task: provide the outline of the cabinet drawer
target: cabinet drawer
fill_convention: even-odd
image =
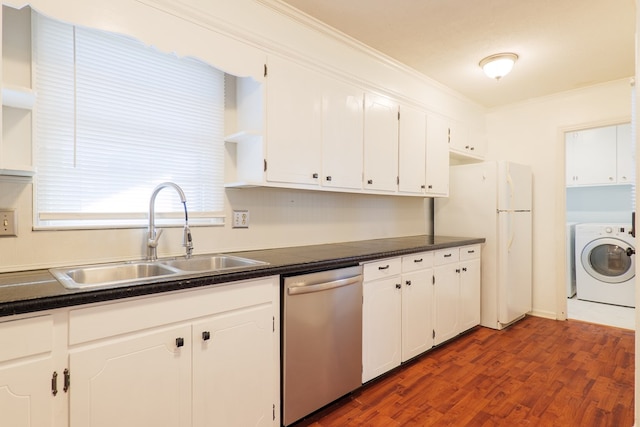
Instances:
[[[433,266],[434,255],[433,252],[424,252],[420,253],[409,255],[402,257],[402,272],[404,273],[423,269],[432,268]]]
[[[369,281],[400,274],[401,270],[401,258],[392,258],[379,261],[363,264],[364,281]]]
[[[459,256],[461,261],[464,260],[475,259],[480,257],[481,250],[481,246],[479,244],[475,245],[467,246],[460,248],[459,252]]]
[[[434,266],[441,265],[450,263],[454,263],[459,261],[459,253],[460,251],[458,247],[457,247],[447,249],[435,251],[434,258]]]
[[[53,322],[51,314],[32,318],[4,322],[0,323],[0,362],[45,353],[52,350],[53,334]]]

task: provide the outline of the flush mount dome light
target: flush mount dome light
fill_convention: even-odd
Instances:
[[[501,53],[486,57],[480,61],[479,65],[488,77],[498,80],[508,74],[512,69],[518,57],[518,55],[514,53]]]

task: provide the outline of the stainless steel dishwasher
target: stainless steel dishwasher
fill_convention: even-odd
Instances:
[[[356,266],[346,268],[288,277],[284,278],[283,295],[283,424],[287,426],[359,387],[362,383],[362,267]]]

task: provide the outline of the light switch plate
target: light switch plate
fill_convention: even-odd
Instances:
[[[17,214],[15,209],[0,209],[0,236],[4,237],[7,236],[13,237],[17,237]]]
[[[235,228],[248,228],[249,226],[249,211],[247,210],[234,210],[233,213],[233,220],[232,227]]]

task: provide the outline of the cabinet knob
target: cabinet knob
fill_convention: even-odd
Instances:
[[[319,177],[318,173],[313,173],[312,177],[315,179],[317,179]]]
[[[401,284],[397,284],[395,285],[397,289],[401,289]]]
[[[326,176],[326,181],[332,181],[332,177],[330,176]]]
[[[209,331],[203,331],[202,334],[202,340],[205,341],[209,340],[211,336]]]
[[[459,273],[462,271],[459,269],[454,270],[457,272],[455,273]]]
[[[462,269],[463,272],[466,272],[467,270],[466,266],[465,268],[464,266]]]
[[[374,180],[371,179],[367,180],[367,184],[371,185],[372,183],[373,185],[373,181]]]
[[[609,179],[611,181],[613,181],[613,177],[610,176]]]
[[[428,185],[428,189],[433,189],[433,185]]]
[[[175,339],[176,347],[183,347],[184,345],[184,338],[180,337],[179,337]]]
[[[426,186],[425,185],[421,185],[421,189],[425,189]]]
[[[407,286],[411,286],[411,280],[408,280],[405,282]]]

